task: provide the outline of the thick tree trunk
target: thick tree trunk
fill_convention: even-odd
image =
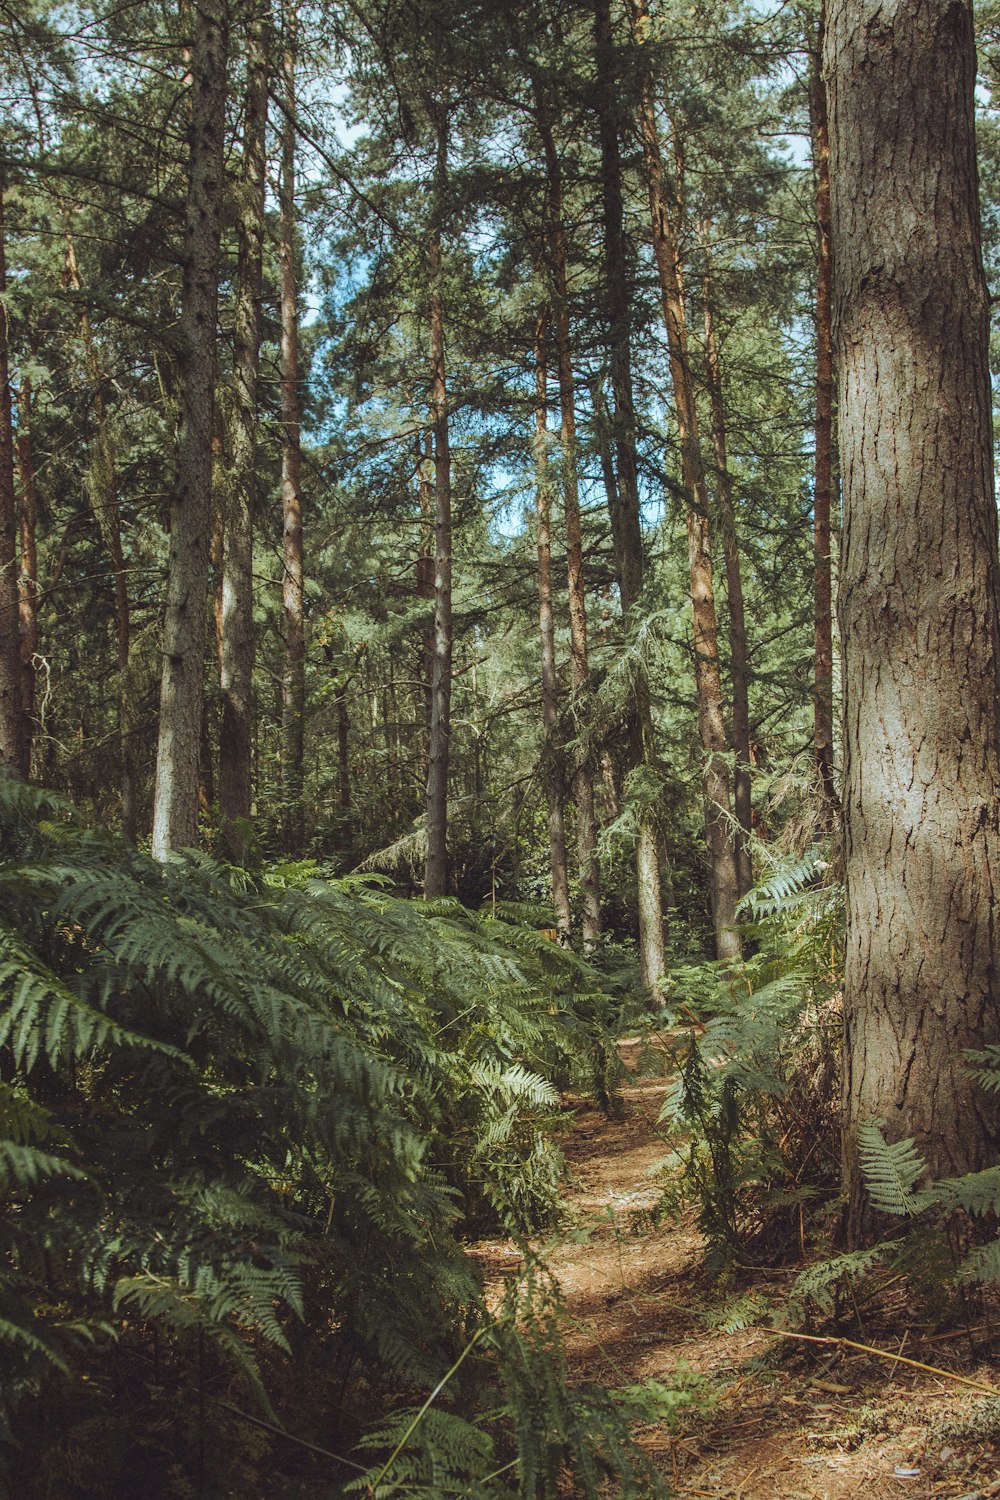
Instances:
[[[600,142],[603,209],[605,302],[609,339],[613,412],[612,426],[617,484],[609,492],[621,606],[626,624],[634,623],[635,608],[643,587],[644,557],[639,501],[635,417],[633,395],[630,316],[631,282],[625,233],[617,99],[617,70],[611,20],[610,0],[595,0],[595,73]],[[641,807],[635,854],[640,965],[643,987],[651,992],[666,968],[661,885],[661,840],[655,807]],[[642,663],[635,664],[634,698],[627,711],[631,769],[655,767],[654,733],[648,680]]]
[[[662,165],[652,81],[646,67],[643,80],[640,119],[651,212],[653,248],[657,264],[668,347],[687,508],[688,547],[699,730],[703,754],[707,844],[712,897],[712,911],[718,957],[725,959],[739,957],[742,950],[735,917],[739,891],[734,842],[730,831],[731,801],[710,541],[709,503],[699,436],[696,404],[688,357],[687,330],[678,253]],[[637,39],[642,40],[646,13],[645,0],[633,0],[633,18]]]
[[[554,293],[556,350],[560,405],[560,461],[566,541],[570,630],[571,678],[575,706],[579,706],[589,684],[589,667],[582,529],[578,485],[575,397],[567,281],[567,250],[562,220],[562,179],[561,168],[541,83],[534,79],[535,120],[545,157],[548,195],[548,267]],[[601,931],[600,879],[597,858],[597,829],[592,771],[586,751],[576,751],[573,783],[575,804],[583,945],[586,952],[593,947]]]
[[[557,741],[559,712],[554,620],[551,551],[551,496],[548,457],[548,405],[547,370],[548,311],[539,312],[536,324],[535,374],[536,378],[535,442],[537,541],[542,704],[545,741],[543,752],[543,774],[547,799],[552,900],[560,940],[568,944],[571,931],[571,913],[569,893],[560,750]]]
[[[282,696],[282,789],[286,852],[301,854],[305,837],[304,785],[305,642],[304,547],[301,493],[301,468],[297,262],[297,241],[295,211],[296,171],[296,140],[294,122],[296,98],[294,45],[297,25],[293,0],[285,20],[288,37],[283,57],[283,71],[286,112],[282,128],[282,161],[279,232],[281,279],[281,320],[280,365],[282,437],[282,466],[284,661]]]
[[[252,792],[253,705],[252,688],[255,647],[253,616],[253,546],[258,434],[257,401],[262,301],[268,77],[263,17],[255,15],[248,28],[247,73],[242,166],[237,215],[239,240],[234,337],[235,418],[232,439],[233,469],[224,531],[221,582],[219,800],[223,836],[230,856],[240,863],[246,856],[246,826],[251,814]]]
[[[122,831],[131,843],[137,840],[139,822],[139,783],[133,739],[140,720],[130,662],[131,636],[131,611],[122,540],[117,478],[109,425],[103,378],[88,313],[83,311],[80,322],[97,430],[97,452],[92,464],[92,506],[100,534],[111,561],[115,591],[118,684],[119,779],[122,810]],[[82,289],[72,233],[67,229],[64,282],[77,293]]]
[[[829,134],[826,95],[821,72],[826,0],[821,1],[816,49],[811,58],[810,94],[812,146],[816,191],[817,262],[816,267],[816,370],[814,511],[814,758],[823,807],[822,822],[829,830],[840,808],[834,778],[832,539],[831,519],[834,493],[833,438],[834,379],[832,333],[832,302],[833,276],[830,207]]]
[[[736,864],[739,895],[744,895],[752,888],[753,876],[750,846],[752,827],[750,720],[749,713],[749,663],[740,555],[737,540],[732,480],[728,464],[728,444],[720,358],[715,324],[710,273],[706,270],[704,290],[704,312],[706,380],[710,401],[713,442],[716,465],[716,508],[722,540],[727,584],[729,632],[732,678],[732,737],[735,759],[733,786],[735,815],[739,831],[735,841]]]
[[[176,486],[172,505],[158,746],[155,778],[152,853],[157,860],[197,842],[199,763],[202,723],[209,549],[212,521],[212,443],[216,372],[216,332],[228,42],[228,14],[225,0],[204,0],[194,9],[188,190],[185,226],[183,293],[180,323],[181,430],[178,446]]]
[[[18,427],[16,442],[17,467],[20,486],[19,527],[20,549],[19,574],[19,602],[22,708],[26,741],[25,762],[31,768],[35,721],[36,656],[38,648],[38,564],[36,530],[37,512],[37,495],[31,437],[32,395],[30,378],[22,375],[17,396]]]
[[[28,774],[28,739],[22,701],[22,675],[18,586],[17,532],[17,510],[15,489],[12,397],[9,364],[9,331],[6,305],[0,302],[0,762],[26,778]],[[7,289],[5,243],[4,184],[0,178],[0,299]]]
[[[429,252],[431,376],[431,421],[434,443],[434,495],[435,507],[434,648],[426,798],[427,816],[427,847],[424,892],[428,900],[447,895],[449,883],[448,846],[448,796],[452,670],[452,553],[451,478],[442,289],[442,251],[440,213],[447,171],[447,128],[443,120],[439,123],[435,180],[436,211]]]
[[[824,55],[830,119],[836,354],[841,390],[839,421],[845,519],[839,605],[845,672],[845,780],[847,915],[844,1166],[853,1239],[864,1234],[867,1216],[856,1151],[857,1127],[867,1120],[884,1120],[889,1140],[913,1136],[933,1173],[954,1174],[995,1164],[1000,1137],[997,1096],[985,1094],[968,1075],[965,1049],[1000,1044],[1000,841],[997,794],[1000,783],[1000,601],[987,334],[989,300],[982,266],[974,124],[975,54],[971,5],[950,0],[912,0],[888,10],[877,0],[832,0]]]

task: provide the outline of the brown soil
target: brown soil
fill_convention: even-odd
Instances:
[[[569,1225],[546,1251],[547,1263],[561,1285],[567,1308],[567,1347],[573,1376],[622,1387],[654,1379],[667,1386],[684,1366],[704,1376],[707,1402],[681,1417],[676,1430],[648,1425],[639,1437],[680,1497],[726,1497],[730,1500],[846,1500],[850,1497],[983,1500],[1000,1496],[1000,1401],[938,1376],[833,1346],[797,1343],[754,1328],[731,1334],[711,1327],[711,1312],[726,1300],[704,1271],[702,1241],[691,1216],[651,1225],[649,1211],[661,1196],[654,1177],[666,1149],[654,1130],[665,1084],[632,1076],[623,1094],[625,1118],[611,1121],[585,1100],[566,1100],[571,1125],[564,1144],[572,1175],[566,1203]],[[926,1336],[904,1322],[889,1336],[870,1340],[928,1364],[942,1366],[1000,1392],[1000,1372],[979,1339],[971,1356],[967,1335]],[[493,1241],[474,1248],[496,1285],[520,1263],[514,1244]],[[763,1273],[753,1284],[776,1301],[794,1272]]]

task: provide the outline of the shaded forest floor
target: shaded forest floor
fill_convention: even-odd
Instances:
[[[565,1100],[570,1123],[564,1143],[572,1174],[567,1200],[567,1228],[546,1247],[546,1262],[561,1285],[567,1311],[566,1341],[573,1378],[624,1387],[654,1378],[669,1386],[674,1373],[685,1366],[703,1376],[710,1401],[681,1417],[677,1430],[647,1426],[639,1437],[680,1497],[714,1497],[718,1500],[845,1500],[849,1497],[943,1497],[947,1500],[1000,1498],[1000,1401],[943,1378],[846,1350],[798,1344],[752,1328],[730,1334],[710,1325],[721,1298],[703,1269],[703,1244],[691,1216],[650,1226],[649,1211],[660,1196],[650,1174],[666,1152],[654,1129],[665,1087],[663,1081],[630,1075],[623,1090],[624,1119],[611,1121],[587,1101]],[[872,1336],[873,1342],[1000,1389],[1000,1334],[986,1346],[978,1333],[972,1351],[965,1331],[929,1337],[902,1321],[891,1338]],[[483,1241],[472,1250],[495,1286],[521,1261],[513,1242]],[[777,1301],[796,1272],[759,1272],[753,1285]],[[626,1065],[635,1050],[624,1044]]]

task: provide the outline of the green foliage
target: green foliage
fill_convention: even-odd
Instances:
[[[580,960],[507,920],[475,917],[453,903],[409,905],[366,881],[324,881],[312,870],[287,868],[257,880],[193,854],[160,867],[116,838],[84,827],[66,807],[4,779],[0,784],[0,887],[4,900],[4,965],[0,978],[0,1186],[5,1208],[0,1235],[0,1436],[31,1425],[52,1379],[99,1371],[110,1342],[129,1360],[150,1332],[199,1368],[198,1383],[239,1379],[267,1408],[266,1374],[285,1353],[319,1342],[326,1368],[420,1385],[436,1380],[465,1321],[479,1317],[477,1280],[456,1236],[475,1219],[507,1232],[525,1230],[552,1215],[562,1164],[548,1134],[558,1100],[551,1079],[588,1066],[600,988]],[[85,1388],[99,1405],[100,1379]]]
[[[837,1179],[834,1093],[840,1021],[836,1002],[841,913],[840,892],[814,883],[824,867],[816,850],[773,872],[743,903],[759,919],[746,933],[757,949],[741,966],[723,963],[675,966],[667,977],[666,1000],[671,1028],[659,1026],[677,1071],[661,1112],[676,1148],[672,1163],[682,1171],[672,1197],[693,1197],[715,1262],[746,1254],[755,1241],[768,1256],[799,1243],[801,1207]]]
[[[911,1140],[903,1140],[888,1145],[878,1124],[869,1123],[859,1126],[857,1133],[858,1158],[873,1207],[879,1212],[908,1216],[921,1206],[921,1201],[912,1190],[926,1169]]]

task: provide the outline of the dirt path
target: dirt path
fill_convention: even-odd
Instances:
[[[701,1238],[690,1220],[650,1226],[648,1212],[660,1196],[651,1175],[666,1152],[654,1129],[664,1090],[663,1081],[634,1079],[624,1091],[625,1119],[611,1122],[588,1102],[566,1101],[573,1121],[564,1145],[573,1175],[567,1202],[569,1225],[547,1257],[567,1299],[567,1346],[573,1375],[619,1387],[656,1379],[669,1387],[684,1366],[704,1377],[705,1405],[681,1418],[678,1428],[646,1427],[639,1436],[680,1497],[715,1497],[719,1500],[846,1500],[850,1497],[939,1497],[943,1500],[1000,1498],[1000,1403],[942,1378],[846,1351],[792,1346],[754,1328],[734,1334],[711,1328],[711,1318],[721,1299],[703,1273]],[[922,1343],[910,1336],[903,1352],[928,1364],[951,1364],[965,1340]],[[517,1258],[511,1245],[490,1242],[476,1251],[499,1278]],[[1000,1390],[1000,1366],[982,1359],[954,1366],[963,1374]],[[775,1277],[769,1289],[777,1294],[788,1276]]]

